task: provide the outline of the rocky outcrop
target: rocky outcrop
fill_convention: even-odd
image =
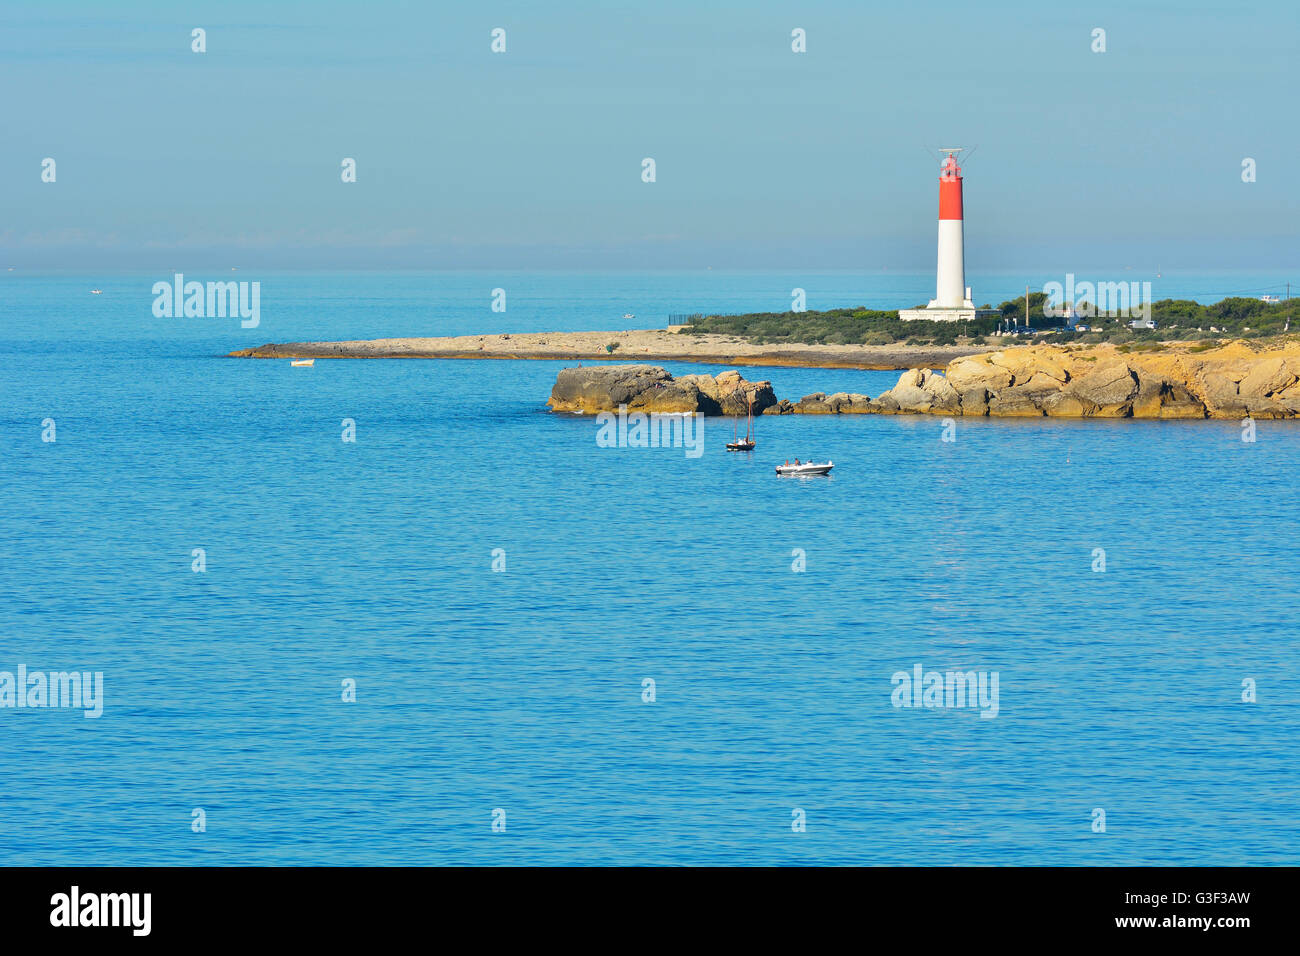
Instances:
[[[853,414],[866,413],[871,410],[871,401],[868,395],[857,393],[850,393],[840,392],[832,395],[827,399],[827,403],[838,414]]]
[[[769,382],[747,382],[738,371],[675,377],[662,368],[648,365],[594,366],[561,370],[548,403],[553,410],[586,413],[617,410],[621,404],[634,411],[699,412],[708,415],[743,415],[752,400],[754,414],[927,414],[947,416],[1180,419],[1300,418],[1300,343],[1258,350],[1240,342],[1199,352],[1177,345],[1153,352],[1122,352],[1114,346],[1023,346],[954,359],[943,373],[917,367],[903,372],[894,386],[873,400],[861,393],[812,393],[795,402],[777,399]]]
[[[899,408],[915,409],[934,413],[952,413],[960,409],[960,399],[956,390],[945,376],[927,369],[913,369],[903,373],[895,387],[887,394]]]
[[[869,397],[863,394],[838,392],[828,396],[824,393],[820,392],[805,396],[796,403],[785,401],[778,403],[778,413],[811,414],[844,414],[865,413],[871,410]]]
[[[1300,344],[1257,351],[1242,342],[1226,346],[1199,352],[1175,347],[1156,352],[1124,353],[1109,345],[1086,348],[1031,346],[960,358],[951,362],[944,375],[917,368],[904,372],[895,386],[877,398],[872,412],[1019,417],[1195,419],[1200,418],[1285,418],[1300,417]]]
[[[705,374],[685,376],[679,382],[693,383],[704,395],[717,404],[720,414],[744,416],[752,403],[753,414],[761,414],[768,408],[775,405],[777,401],[770,382],[747,382],[737,370],[728,370],[713,376]]]
[[[1129,409],[1129,402],[1139,390],[1138,377],[1126,362],[1116,359],[1085,370],[1079,370],[1083,373],[1067,382],[1068,394],[1077,400],[1083,411],[1081,417],[1124,417]]]
[[[716,376],[700,374],[675,377],[661,367],[645,365],[600,366],[566,368],[559,372],[547,405],[554,411],[590,414],[605,411],[616,411],[623,405],[630,411],[673,413],[701,413],[707,415],[745,415],[752,401],[754,415],[778,404],[769,381],[747,382],[736,370],[724,372]]]

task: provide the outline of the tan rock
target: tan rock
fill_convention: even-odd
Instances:
[[[1124,361],[1116,359],[1072,380],[1067,391],[1085,405],[1093,406],[1092,417],[1127,417],[1131,410],[1129,403],[1139,389],[1136,376]]]
[[[984,387],[972,387],[959,392],[961,415],[966,416],[986,416],[989,412],[988,398],[989,393]]]
[[[738,370],[674,377],[661,368],[646,365],[600,366],[565,370],[558,375],[549,404],[558,411],[614,411],[620,403],[637,410],[743,415],[752,400],[755,414],[917,414],[1025,417],[1132,417],[1154,419],[1238,418],[1248,414],[1258,418],[1300,418],[1300,343],[1269,347],[1239,343],[1200,351],[1175,342],[1153,350],[1120,351],[1113,346],[1063,348],[1037,345],[959,358],[949,363],[946,375],[921,366],[901,373],[895,386],[874,400],[860,393],[812,393],[796,403],[776,399],[769,382],[747,382]]]
[[[1014,387],[1023,389],[1029,394],[1058,392],[1062,389],[1066,381],[1065,377],[1058,378],[1054,373],[1058,370],[1033,370],[1029,375],[1028,380]]]
[[[943,374],[927,370],[925,381],[922,387],[931,395],[930,407],[932,412],[954,412],[960,410],[960,396],[956,390]]]
[[[1287,389],[1297,381],[1297,376],[1285,357],[1278,356],[1264,359],[1256,363],[1249,373],[1240,381],[1239,393],[1246,401],[1249,406],[1253,400],[1262,399]]]
[[[826,393],[818,392],[803,397],[794,407],[794,412],[802,414],[835,414],[835,409],[828,403]]]
[[[746,415],[752,401],[755,414],[759,414],[776,401],[769,381],[748,382],[735,370],[727,370],[715,377],[707,374],[683,375],[675,381],[685,387],[694,386],[717,405],[723,415]]]
[[[1049,417],[1076,418],[1085,417],[1090,411],[1092,406],[1086,404],[1074,394],[1061,390],[1046,395],[1041,402],[1042,411]]]
[[[958,393],[942,374],[926,369],[910,369],[902,374],[897,384],[886,393],[897,403],[901,411],[916,413],[957,412],[960,408],[960,399]]]
[[[929,397],[924,388],[926,369],[913,368],[903,372],[898,381],[886,394],[890,395],[898,404],[901,410],[914,410],[923,405],[928,407]]]
[[[1131,403],[1131,413],[1134,418],[1158,418],[1162,403],[1161,396],[1166,382],[1163,378],[1139,367],[1134,373],[1138,381],[1138,390]]]
[[[1136,418],[1206,418],[1206,406],[1183,385],[1156,375],[1145,369],[1138,369],[1139,388],[1137,396],[1132,401],[1132,416]]]
[[[958,392],[963,392],[977,388],[984,389],[997,389],[1009,386],[1013,381],[1013,376],[1007,369],[993,364],[988,360],[988,356],[977,356],[956,360],[948,365],[945,375]]]
[[[1240,396],[1237,383],[1240,379],[1234,379],[1220,370],[1205,373],[1200,381],[1202,395],[1207,406],[1213,413],[1227,415],[1245,411],[1245,405]]]
[[[770,383],[728,379],[725,383],[731,389],[720,388],[715,378],[708,375],[689,375],[676,379],[663,368],[645,365],[600,365],[565,369],[559,372],[547,404],[555,411],[589,414],[605,411],[617,411],[621,405],[631,410],[651,412],[698,412],[709,415],[728,414],[744,414],[748,407],[748,398],[753,396],[756,415],[777,402]]]
[[[1013,387],[991,394],[988,405],[990,416],[1001,417],[1043,417],[1045,412],[1035,399],[1043,392],[1034,392],[1022,387]]]
[[[869,411],[871,400],[866,394],[838,392],[832,395],[827,399],[827,403],[839,414],[849,414],[864,413]]]
[[[1288,408],[1295,414],[1300,414],[1300,381],[1298,383],[1285,390],[1276,396],[1278,403]]]
[[[1167,388],[1160,411],[1159,417],[1163,419],[1205,419],[1208,414],[1205,404],[1185,387],[1181,385],[1171,383]]]
[[[1013,376],[1013,385],[1025,384],[1037,374],[1042,374],[1054,379],[1063,384],[1069,380],[1069,374],[1065,364],[1066,354],[1063,350],[1047,346],[1033,346],[991,353],[987,357],[993,365],[1003,368]]]

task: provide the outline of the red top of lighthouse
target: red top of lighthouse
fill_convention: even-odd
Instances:
[[[963,216],[961,169],[952,152],[941,166],[939,220],[962,220]]]

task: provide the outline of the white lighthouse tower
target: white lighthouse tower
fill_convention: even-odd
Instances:
[[[950,321],[975,318],[976,312],[969,287],[965,286],[964,265],[963,205],[961,169],[955,157],[962,148],[953,148],[944,151],[949,154],[941,166],[940,177],[936,295],[925,309],[900,310],[900,318],[906,320],[920,319]]]

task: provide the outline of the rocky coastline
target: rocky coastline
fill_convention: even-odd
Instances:
[[[1300,417],[1300,343],[1260,350],[1239,342],[1199,351],[1188,348],[1147,352],[1125,351],[1110,345],[1086,347],[1027,346],[957,357],[942,372],[920,367],[904,370],[895,386],[873,399],[862,393],[809,394],[796,402],[777,398],[769,381],[747,382],[738,371],[677,377],[654,365],[591,366],[560,370],[548,404],[553,411],[586,414],[619,409],[713,415],[745,414],[752,401],[753,414],[926,414],[948,416],[1171,419],[1288,419]]]

